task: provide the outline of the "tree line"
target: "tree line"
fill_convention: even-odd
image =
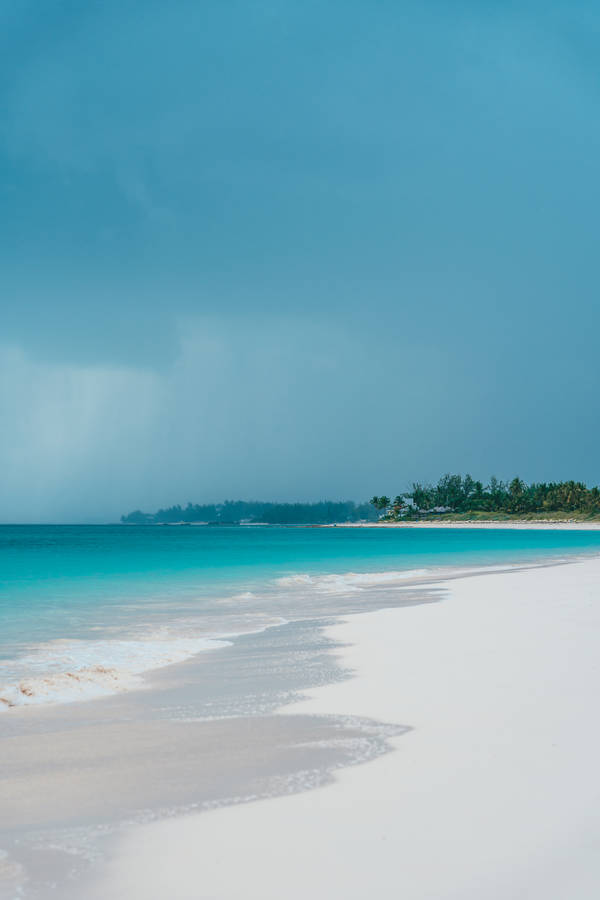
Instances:
[[[391,498],[385,495],[375,496],[366,504],[352,501],[322,501],[310,503],[281,503],[258,501],[228,500],[220,504],[199,504],[175,505],[150,514],[137,510],[121,517],[122,524],[172,524],[179,523],[238,524],[242,522],[287,525],[330,524],[365,521],[407,519],[448,514],[497,514],[518,515],[546,513],[574,513],[591,516],[600,515],[600,488],[588,488],[583,482],[533,482],[528,484],[517,476],[507,483],[492,476],[487,484],[466,475],[445,474],[436,484],[414,483],[411,490]]]
[[[184,523],[237,524],[241,522],[275,524],[333,524],[378,519],[378,514],[370,503],[356,503],[352,501],[324,501],[309,503],[280,503],[256,501],[236,501],[228,500],[221,504],[195,504],[189,503],[185,506],[177,505],[164,509],[160,509],[155,513],[147,513],[137,510],[121,517],[122,524],[165,524]]]
[[[507,483],[492,476],[486,485],[468,475],[445,474],[435,485],[430,484],[414,483],[411,491],[398,495],[392,500],[386,496],[374,496],[370,502],[374,509],[388,519],[412,517],[430,513],[503,513],[515,515],[531,513],[563,512],[568,513],[600,514],[600,489],[596,487],[588,488],[584,483],[572,481],[556,482],[533,482],[528,484],[517,476]]]

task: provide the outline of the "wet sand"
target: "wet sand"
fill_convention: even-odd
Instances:
[[[600,631],[600,559],[555,566],[453,580],[441,602],[358,615],[328,629],[344,668],[353,670],[354,677],[311,690],[311,698],[284,710],[286,716],[339,715],[400,723],[411,730],[388,740],[396,750],[364,765],[337,771],[333,783],[290,797],[278,797],[133,829],[115,844],[106,865],[84,887],[88,900],[149,900],[207,898],[214,900],[304,900],[308,897],[362,900],[368,896],[422,900],[503,900],[507,897],[595,900],[600,879],[600,782],[597,763],[600,752],[600,725],[595,714],[599,689],[598,638]]]
[[[81,703],[14,708],[2,714],[0,789],[0,898],[62,899],[71,888],[81,898],[79,883],[101,866],[119,836],[141,824],[196,811],[314,788],[330,780],[335,769],[374,758],[390,749],[389,738],[407,730],[400,724],[377,723],[350,716],[277,715],[275,711],[313,687],[349,677],[332,653],[335,643],[323,634],[329,618],[296,621],[263,632],[244,635],[222,650],[206,651],[187,661],[153,673],[146,689]],[[410,591],[398,598],[398,603],[430,602],[438,594]]]

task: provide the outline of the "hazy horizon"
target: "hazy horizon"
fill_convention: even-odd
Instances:
[[[79,6],[19,0],[0,12],[2,29],[0,150],[2,301],[0,344],[0,522],[112,522],[128,511],[235,498],[275,500],[366,499],[374,493],[396,493],[450,471],[503,478],[600,482],[596,449],[600,438],[596,234],[600,125],[596,112],[600,10],[583,3],[404,2],[276,3],[109,2]]]

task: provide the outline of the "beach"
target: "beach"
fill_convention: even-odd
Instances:
[[[0,900],[600,900],[600,532],[597,200],[595,186],[600,4],[201,2],[9,2],[2,3],[1,126],[3,292],[0,374]]]
[[[206,898],[363,898],[367,896],[493,900],[510,897],[590,900],[598,895],[600,832],[598,758],[600,750],[600,728],[595,712],[600,681],[598,660],[600,559],[448,581],[441,602],[355,615],[327,629],[345,666],[352,668],[353,678],[309,691],[310,697],[282,712],[295,715],[358,717],[402,725],[404,732],[388,739],[394,750],[364,765],[337,771],[331,783],[306,792],[173,819],[134,829],[116,842],[105,865],[79,897],[148,900]]]
[[[0,899],[63,900],[122,898],[361,897],[374,888],[380,896],[437,897],[563,896],[557,864],[567,880],[597,876],[592,850],[599,834],[595,811],[598,730],[593,713],[600,677],[596,659],[600,541],[594,530],[360,529],[115,529],[3,527],[5,589],[0,698]],[[51,573],[53,578],[24,579],[26,573]],[[576,896],[592,896],[583,882]]]
[[[499,530],[517,530],[524,531],[528,530],[547,531],[592,531],[600,529],[600,521],[554,520],[505,520],[491,521],[472,519],[474,520],[452,521],[445,520],[439,521],[387,521],[352,523],[347,523],[343,525],[327,525],[319,527],[368,528],[382,529],[387,528],[418,529],[426,530],[449,529],[468,530],[472,529]]]

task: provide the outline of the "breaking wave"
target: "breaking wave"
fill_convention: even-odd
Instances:
[[[17,660],[0,662],[0,710],[20,706],[45,703],[65,703],[91,699],[142,687],[144,683],[141,676],[146,672],[183,661],[205,650],[216,649],[230,645],[230,641],[203,637],[199,638],[146,639],[139,640],[55,640],[38,646]],[[2,683],[2,668],[11,668],[7,682]],[[18,677],[19,671],[27,674]]]
[[[230,639],[244,633],[261,631],[298,617],[334,615],[343,610],[357,611],[356,604],[387,602],[391,592],[446,575],[456,577],[476,569],[440,568],[436,567],[377,572],[352,572],[329,574],[291,573],[264,584],[258,593],[248,590],[214,600],[218,601],[201,615],[186,619],[178,616],[160,630],[145,631],[132,637],[93,639],[58,639],[34,646],[16,658],[0,660],[0,712],[13,707],[50,703],[67,703],[92,699],[144,687],[144,673],[183,661],[203,651],[225,647],[231,644]],[[477,571],[494,571],[502,566],[482,566]]]
[[[429,569],[413,569],[411,570],[365,573],[358,573],[352,572],[341,574],[313,575],[305,574],[296,574],[282,577],[276,580],[276,584],[282,587],[293,588],[312,588],[320,592],[329,593],[344,593],[380,587],[392,587],[410,579],[423,577],[431,573]]]

